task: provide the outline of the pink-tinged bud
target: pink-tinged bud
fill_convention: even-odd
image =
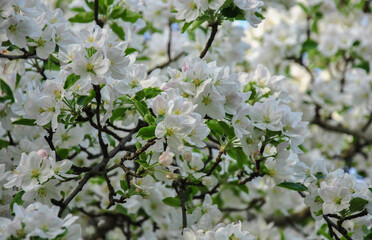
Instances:
[[[166,167],[170,165],[171,165],[172,161],[173,161],[174,153],[170,152],[164,152],[164,153],[160,155],[159,160],[159,164],[162,166]]]
[[[183,65],[183,70],[185,73],[188,69],[187,65],[186,64],[185,62]]]
[[[41,149],[37,151],[37,153],[40,157],[45,158],[49,157],[48,156],[47,152],[45,151],[47,150]]]

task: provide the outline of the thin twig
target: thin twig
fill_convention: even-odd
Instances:
[[[217,157],[216,158],[215,162],[214,163],[208,172],[206,176],[210,176],[213,172],[215,169],[219,164],[222,160],[222,154],[224,154],[224,150],[221,146],[220,149],[220,150]]]

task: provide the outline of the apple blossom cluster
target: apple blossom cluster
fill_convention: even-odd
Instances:
[[[184,239],[186,240],[199,239],[230,239],[228,238],[235,239],[253,240],[258,239],[249,233],[250,232],[245,231],[241,231],[241,224],[240,222],[236,224],[230,224],[226,226],[223,225],[225,224],[220,224],[216,226],[213,230],[209,230],[204,233],[204,230],[195,229],[185,229],[184,235]]]
[[[190,0],[174,0],[175,9],[178,11],[176,15],[176,19],[181,20],[185,20],[186,22],[190,22],[198,19],[198,17],[202,17],[204,13],[208,14],[208,10],[218,10],[224,5],[231,4],[232,2],[236,5],[231,7],[234,8],[234,11],[241,11],[241,13],[245,18],[251,26],[256,27],[262,21],[261,8],[265,3],[261,0],[236,0],[232,1],[216,0],[209,1],[205,0],[196,0],[198,1]]]
[[[370,3],[361,1],[357,7],[357,1],[346,4],[340,4],[336,1],[297,1],[296,5],[288,2],[288,9],[270,6],[265,10],[269,17],[255,30],[247,32],[247,41],[252,46],[246,58],[253,66],[264,64],[276,73],[288,76],[280,85],[294,100],[290,104],[293,109],[304,113],[303,118],[311,123],[311,127],[302,145],[304,152],[299,158],[303,163],[296,167],[296,175],[301,177],[295,181],[303,182],[307,186],[309,193],[305,198],[305,202],[310,208],[312,216],[317,220],[317,228],[320,233],[328,220],[338,222],[349,232],[353,232],[351,239],[365,239],[370,228],[369,206],[371,201],[370,138],[371,131],[370,124],[371,108],[367,105],[370,101],[370,64],[371,52],[368,46],[370,31]],[[336,230],[328,235],[337,239],[345,236]],[[350,217],[359,214],[360,217]],[[341,216],[338,221],[336,216]]]
[[[80,225],[74,223],[78,217],[69,214],[62,219],[57,216],[58,212],[58,207],[49,207],[39,202],[31,203],[26,209],[20,206],[15,203],[13,207],[14,213],[14,217],[11,219],[3,217],[0,217],[0,239],[61,239],[72,240],[79,239],[81,234],[81,229]]]
[[[29,203],[36,201],[46,204],[50,203],[51,199],[57,199],[61,198],[60,193],[58,190],[57,185],[60,181],[74,176],[67,173],[70,169],[72,165],[71,161],[66,159],[58,162],[52,157],[47,155],[45,150],[42,149],[38,151],[28,154],[22,153],[20,161],[17,167],[11,172],[5,172],[4,175],[6,177],[7,183],[2,186],[6,188],[16,188],[21,191],[23,191],[22,196],[22,200]],[[6,165],[2,164],[3,168]]]
[[[371,168],[372,124],[371,26],[372,3],[365,1],[304,0],[274,1],[250,0],[204,0],[130,1],[108,0],[73,1],[68,6],[62,1],[45,1],[5,0],[0,3],[0,165],[0,239],[8,240],[23,239],[136,239],[140,240],[173,239],[246,239],[341,239],[366,240],[372,237],[372,172]]]

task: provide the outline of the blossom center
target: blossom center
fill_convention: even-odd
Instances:
[[[205,97],[203,96],[202,104],[203,102],[205,105],[209,105],[212,101],[210,97],[209,96]]]

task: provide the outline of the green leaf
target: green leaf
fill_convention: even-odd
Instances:
[[[76,83],[76,81],[80,79],[80,76],[77,75],[73,73],[71,74],[67,77],[64,85],[64,89],[68,90],[66,89],[68,89]]]
[[[230,4],[222,9],[221,11],[222,15],[228,18],[234,18],[238,16],[243,10],[238,7],[232,2],[230,2]]]
[[[141,137],[143,140],[147,140],[150,139],[155,138],[155,132],[156,126],[148,126],[150,127],[145,127],[141,128],[138,132],[137,137]]]
[[[254,16],[258,16],[257,17],[262,19],[263,21],[265,18],[261,13],[257,12],[253,13],[256,15]]]
[[[161,93],[163,91],[159,88],[151,88],[151,87],[142,90],[136,93],[136,99],[139,100],[146,99],[150,99],[155,97]]]
[[[238,148],[231,149],[227,151],[227,153],[229,156],[237,161],[237,166],[238,164],[239,169],[242,169],[244,165],[246,165],[250,163],[246,155],[242,149],[241,147],[236,147]]]
[[[84,23],[88,23],[94,21],[94,12],[80,12],[78,13],[73,17],[68,20],[71,22]]]
[[[301,3],[297,3],[303,10],[306,14],[309,14],[309,11],[305,5]]]
[[[134,12],[128,9],[125,9],[124,13],[121,17],[122,20],[128,22],[135,23],[138,19],[138,18],[142,17],[140,16],[142,15],[136,12]]]
[[[114,33],[122,40],[126,39],[125,38],[125,33],[122,27],[117,24],[118,23],[113,22],[110,26]]]
[[[77,104],[82,105],[80,106],[85,106],[89,104],[92,100],[93,99],[95,98],[96,94],[97,93],[93,90],[91,90],[90,95],[86,96],[80,96],[77,100]]]
[[[367,61],[362,61],[362,62],[354,66],[355,67],[364,69],[368,74],[370,70],[369,62]]]
[[[149,114],[147,114],[144,116],[144,120],[151,125],[155,125],[156,123],[156,119],[153,115]]]
[[[318,231],[317,234],[320,235],[324,236],[325,237],[330,240],[334,240],[333,239],[330,235],[330,234],[325,231],[328,230],[328,226],[325,222],[325,225],[324,223]]]
[[[0,89],[4,94],[5,92],[5,97],[1,97],[0,100],[1,101],[11,100],[13,103],[14,99],[13,93],[10,87],[6,82],[1,79],[0,80]]]
[[[138,51],[137,49],[128,47],[125,51],[125,55],[128,55],[135,52],[139,52]]]
[[[121,6],[118,6],[114,7],[109,16],[109,17],[113,19],[122,18],[120,17],[124,16],[125,9]]]
[[[0,138],[0,149],[1,149],[5,147],[5,148],[8,147],[9,143],[8,141],[2,140]]]
[[[73,7],[75,8],[70,8],[71,11],[78,12],[85,12],[85,9],[82,7]]]
[[[368,200],[358,197],[357,198],[353,198],[350,202],[350,208],[349,206],[350,213],[357,212],[364,210],[366,204],[368,204]]]
[[[302,45],[302,51],[305,52],[310,51],[308,50],[316,49],[318,45],[318,43],[313,40],[309,39],[307,39]]]
[[[85,0],[85,2],[89,8],[93,11],[94,11],[94,1],[91,1]]]
[[[298,182],[297,183],[289,182],[284,182],[277,185],[277,186],[285,188],[292,190],[299,191],[306,191],[307,189],[307,187],[302,184]]]
[[[60,148],[56,150],[56,153],[62,160],[67,158],[69,153],[69,150],[64,148]]]
[[[234,128],[225,122],[223,121],[219,121],[218,123],[221,128],[224,132],[229,139],[230,137],[230,139],[235,137],[235,135]]]
[[[59,60],[52,55],[49,55],[48,61],[44,65],[44,66],[46,70],[59,71],[60,69],[60,65]]]
[[[218,121],[213,119],[214,120],[209,120],[207,123],[207,125],[210,129],[215,135],[216,136],[220,136],[224,134],[222,133],[224,133],[219,124]]]
[[[363,240],[372,240],[372,232],[370,233],[363,238]]]
[[[13,212],[13,207],[15,203],[16,203],[21,206],[23,203],[22,197],[25,192],[23,191],[21,191],[16,194],[14,196],[10,204],[11,211]]]
[[[124,180],[120,180],[120,186],[122,190],[127,191],[128,189],[128,185],[126,181]]]
[[[115,139],[112,137],[110,136],[112,135],[106,134],[107,139],[110,145],[110,146],[115,147],[116,143],[115,145]]]
[[[22,118],[17,120],[11,123],[14,125],[25,125],[32,126],[36,125],[36,124],[34,119],[26,119]]]
[[[179,207],[181,206],[181,202],[178,196],[174,197],[168,197],[162,200],[164,204],[165,204],[169,206],[175,207]]]
[[[185,22],[181,30],[181,33],[183,33],[190,27],[193,22],[193,21],[189,22]]]
[[[185,192],[184,193],[185,202],[188,202],[192,200],[194,198],[192,198],[198,191],[198,187],[194,186],[188,186]]]
[[[199,20],[194,21],[192,25],[190,25],[192,26],[188,28],[188,32],[193,31],[206,21],[209,20],[209,16],[207,19],[203,18],[199,18],[201,19]]]
[[[148,114],[150,114],[150,112],[145,102],[141,100],[142,101],[136,100],[138,99],[134,99],[132,100],[136,108],[140,114],[144,117]]]
[[[111,123],[112,123],[118,118],[122,116],[123,116],[127,109],[128,108],[120,107],[115,109],[114,109],[112,113],[112,115],[110,119]]]

